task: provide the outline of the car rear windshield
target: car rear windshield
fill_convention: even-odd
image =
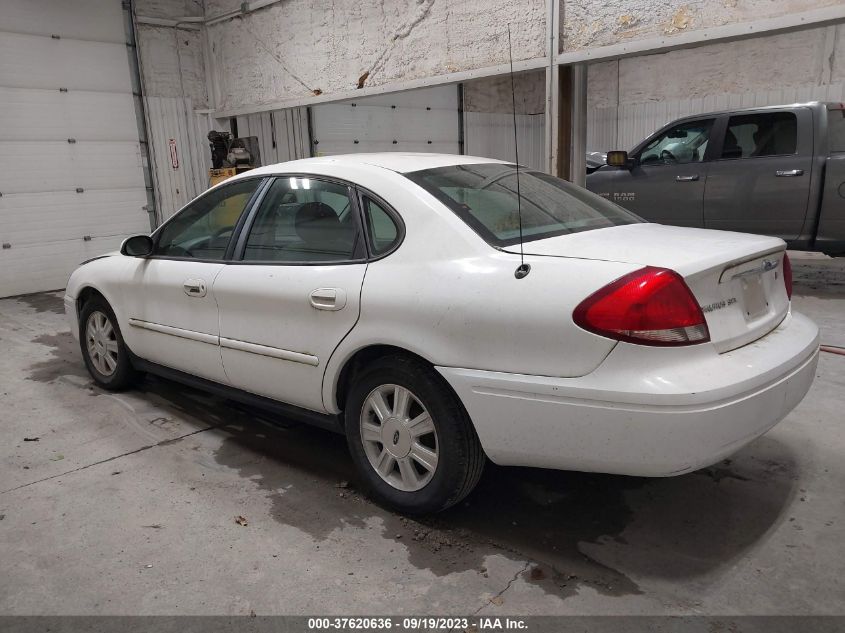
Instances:
[[[845,152],[845,109],[837,109],[829,108],[828,114],[829,149],[831,153],[836,153]]]
[[[532,241],[565,234],[640,222],[640,218],[603,198],[570,183],[543,173],[519,167],[519,198],[517,192],[516,166],[512,164],[485,163],[458,165],[411,172],[404,175],[440,200],[491,245],[501,247],[520,243],[520,197],[523,241]]]

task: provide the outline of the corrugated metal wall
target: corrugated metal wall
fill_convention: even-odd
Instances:
[[[828,85],[778,89],[740,94],[725,93],[692,99],[643,103],[602,108],[591,108],[588,113],[588,125],[587,146],[589,151],[605,151],[613,149],[623,149],[628,150],[662,126],[678,118],[701,113],[729,110],[734,108],[778,105],[816,100],[823,101],[845,101],[845,82]]]
[[[159,222],[163,222],[209,187],[208,171],[211,166],[211,158],[207,134],[212,129],[228,132],[228,121],[217,121],[208,114],[195,111],[190,98],[145,97],[145,101],[156,186],[156,200],[159,213]],[[261,154],[261,164],[265,165],[309,156],[309,146],[306,108],[297,108],[254,114],[238,117],[238,136],[258,136]],[[175,142],[176,167],[171,152],[171,139]]]
[[[261,164],[266,165],[293,160],[310,156],[310,142],[308,134],[307,108],[301,107],[253,114],[237,117],[238,135],[242,137],[257,136],[259,144]]]
[[[190,98],[144,97],[151,149],[159,222],[165,221],[186,204],[208,188],[208,170],[211,166],[210,153],[206,136],[215,121],[207,115],[195,112]],[[171,138],[175,143],[175,166],[171,150]]]
[[[480,156],[509,161],[515,161],[513,125],[513,115],[509,113],[465,112],[464,116],[465,128],[465,153],[469,155]],[[533,115],[516,115],[516,122],[519,141],[519,154],[520,164],[540,170],[545,170],[544,143],[545,117],[543,113]]]

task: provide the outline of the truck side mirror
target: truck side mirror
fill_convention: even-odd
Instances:
[[[134,257],[148,257],[152,252],[154,247],[153,240],[147,235],[138,235],[127,238],[122,244],[120,250],[122,255]]]
[[[629,169],[633,168],[633,160],[629,158],[627,151],[621,150],[613,150],[608,152],[606,161],[608,165],[618,167]]]

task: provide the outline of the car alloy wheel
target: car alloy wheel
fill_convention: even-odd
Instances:
[[[102,311],[94,311],[89,316],[86,323],[86,344],[89,357],[96,370],[104,376],[111,376],[116,371],[118,364],[118,354],[119,346],[115,330],[109,318]]]
[[[370,465],[383,480],[394,488],[406,492],[414,492],[422,489],[430,482],[437,469],[439,454],[438,436],[431,416],[420,400],[407,388],[392,383],[375,387],[365,398],[360,417],[360,430],[363,447]]]

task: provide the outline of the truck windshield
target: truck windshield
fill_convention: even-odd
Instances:
[[[520,221],[518,209],[516,166],[512,164],[486,163],[458,165],[411,172],[404,175],[440,200],[491,245],[501,247],[518,244],[520,235]],[[559,235],[640,222],[640,218],[603,198],[570,183],[543,173],[520,167],[519,174],[523,241],[533,241]]]
[[[845,109],[828,109],[828,120],[829,152],[836,153],[845,152]]]

